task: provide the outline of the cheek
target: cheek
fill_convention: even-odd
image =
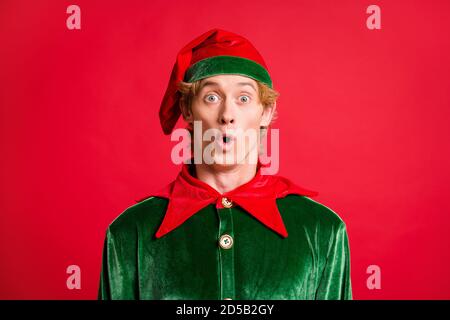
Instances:
[[[257,106],[253,106],[255,107],[249,108],[243,112],[242,116],[243,122],[243,126],[247,127],[245,128],[250,128],[259,129],[262,117],[262,113],[263,111],[262,107]]]
[[[208,106],[207,106],[199,104],[194,105],[194,103],[192,107],[193,120],[196,121],[201,121],[202,123],[202,129],[205,130],[214,126],[215,123],[218,115],[216,114],[217,112],[212,108],[208,108]]]

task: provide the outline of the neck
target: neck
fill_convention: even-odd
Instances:
[[[230,166],[214,165],[210,165],[204,163],[195,165],[196,178],[206,183],[216,190],[221,194],[231,191],[253,179],[257,171],[257,164],[244,163]]]

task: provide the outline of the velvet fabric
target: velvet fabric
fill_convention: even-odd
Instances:
[[[186,72],[184,81],[189,82],[194,82],[209,77],[222,74],[233,74],[245,76],[261,82],[272,88],[273,84],[267,70],[259,64],[251,60],[245,58],[230,56],[217,56],[209,58],[201,60],[190,67]]]
[[[229,208],[210,203],[205,206],[182,223],[159,238],[155,236],[166,215],[170,200],[164,197],[150,197],[128,208],[111,223],[106,232],[98,299],[246,299],[352,299],[350,272],[350,253],[345,223],[334,211],[304,195],[287,194],[274,200],[288,233],[286,238],[267,226],[236,203]],[[233,238],[232,248],[224,249],[219,244],[219,239],[225,233]]]

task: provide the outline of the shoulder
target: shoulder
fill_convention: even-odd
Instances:
[[[137,232],[135,231],[143,227],[152,230],[158,227],[163,218],[167,208],[168,200],[164,198],[152,196],[142,200],[135,204],[130,206],[120,213],[108,226],[108,232],[115,235],[125,235]]]
[[[345,223],[339,214],[330,208],[319,202],[314,200],[307,196],[294,194],[290,194],[283,198],[277,199],[277,204],[280,212],[284,220],[291,223],[300,224],[305,227],[317,228],[318,227],[325,228],[331,231],[332,230],[345,229],[346,227]]]

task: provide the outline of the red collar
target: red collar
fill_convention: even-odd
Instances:
[[[289,194],[293,194],[309,196],[316,196],[318,192],[305,189],[294,184],[289,180],[280,176],[268,175],[261,175],[261,168],[262,164],[258,161],[257,172],[253,179],[231,191],[221,194],[206,183],[196,178],[189,173],[189,164],[183,164],[181,171],[175,180],[159,191],[149,195],[169,199],[168,208],[161,224],[155,235],[158,239],[179,226],[200,210],[210,204],[215,203],[216,208],[224,208],[221,198],[225,197],[233,202],[233,205],[238,205],[266,226],[286,238],[288,234],[277,206],[276,201],[277,198],[282,198]]]

